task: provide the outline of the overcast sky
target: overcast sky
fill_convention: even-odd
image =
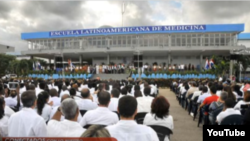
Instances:
[[[21,40],[20,34],[23,32],[51,31],[56,30],[82,29],[87,28],[97,28],[104,25],[109,25],[114,27],[118,27],[122,26],[121,9],[122,1],[107,1],[101,0],[103,1],[61,1],[51,2],[47,1],[43,2],[29,1],[17,1],[13,2],[5,1],[0,1],[0,43],[16,47],[16,51],[27,50],[27,43]],[[127,2],[126,11],[124,15],[124,26],[165,25],[203,24],[244,23],[245,23],[245,32],[250,32],[250,2],[214,2],[194,1],[176,0],[156,1],[135,1]]]

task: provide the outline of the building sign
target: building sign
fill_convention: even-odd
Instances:
[[[140,33],[148,33],[153,32],[151,33],[162,32],[170,32],[177,31],[175,32],[182,31],[205,31],[206,29],[206,25],[177,25],[173,26],[150,26],[132,27],[125,27],[109,28],[105,28],[89,29],[75,30],[57,31],[53,31],[49,32],[49,36],[51,37],[64,36],[69,36],[73,35],[77,36],[86,35],[105,34],[113,34]]]

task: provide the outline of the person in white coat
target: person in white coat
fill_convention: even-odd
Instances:
[[[1,95],[0,97],[0,135],[3,137],[7,137],[8,135],[8,122],[9,116],[8,118],[5,114],[4,108],[5,110],[5,102],[3,97]]]
[[[48,104],[49,96],[48,92],[44,91],[39,94],[38,95],[37,104],[36,111],[38,114],[39,115],[43,117],[46,123],[50,118],[50,114],[52,110],[52,107]]]
[[[8,122],[8,136],[11,137],[46,137],[47,135],[46,123],[45,122],[43,118],[36,113],[34,109],[36,106],[37,101],[36,100],[36,96],[35,91],[29,90],[22,94],[21,99],[23,106],[22,110],[16,113],[11,116]]]
[[[114,125],[107,126],[106,128],[109,132],[111,137],[113,137],[117,139],[119,141],[159,141],[159,139],[156,133],[153,129],[149,127],[144,125],[140,125],[136,123],[134,119],[136,114],[137,114],[137,102],[135,98],[131,96],[123,96],[120,100],[119,98],[118,110],[121,120],[117,123]]]

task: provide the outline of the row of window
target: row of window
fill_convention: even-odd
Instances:
[[[150,47],[173,46],[232,46],[236,45],[236,36],[231,33],[209,33],[205,34],[195,33],[191,33],[189,34],[161,34],[135,35],[126,35],[104,36],[94,37],[72,38],[62,38],[58,39],[38,40],[33,40],[29,42],[29,49],[50,49],[55,48],[53,49],[59,48],[57,49],[64,48],[77,48],[100,47],[134,47],[138,46],[143,47]]]

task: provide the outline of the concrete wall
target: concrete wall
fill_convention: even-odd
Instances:
[[[238,40],[238,45],[244,45],[248,48],[250,48],[250,40]]]
[[[11,47],[7,45],[0,44],[0,53],[13,52],[15,51],[15,48],[13,47]]]

